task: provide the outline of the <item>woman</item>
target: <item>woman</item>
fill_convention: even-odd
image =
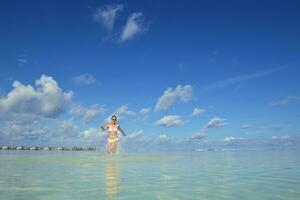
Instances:
[[[120,125],[117,124],[117,118],[114,114],[112,117],[111,115],[111,122],[105,125],[106,126],[101,126],[101,128],[103,131],[108,130],[108,136],[107,149],[108,153],[115,153],[116,151],[117,145],[119,140],[117,132],[119,131],[124,135],[122,136],[126,136],[126,135],[122,129],[121,129]]]

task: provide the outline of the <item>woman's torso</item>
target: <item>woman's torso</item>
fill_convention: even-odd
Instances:
[[[114,139],[118,137],[118,133],[117,135],[118,129],[118,124],[113,125],[115,124],[108,124],[108,134],[109,132],[108,137],[110,139]]]

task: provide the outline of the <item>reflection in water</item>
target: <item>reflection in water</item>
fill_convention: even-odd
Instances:
[[[111,160],[109,161],[108,162],[106,168],[106,192],[107,196],[109,199],[113,199],[119,192],[118,174],[117,170],[116,161]]]

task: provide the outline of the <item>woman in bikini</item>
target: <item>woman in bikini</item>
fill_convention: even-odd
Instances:
[[[119,140],[117,132],[119,131],[124,135],[122,136],[126,136],[126,135],[122,129],[121,129],[120,125],[117,124],[117,118],[114,114],[112,117],[111,115],[111,122],[105,125],[106,126],[101,126],[101,128],[103,131],[108,130],[108,136],[107,149],[108,153],[115,153],[116,151],[117,145]]]

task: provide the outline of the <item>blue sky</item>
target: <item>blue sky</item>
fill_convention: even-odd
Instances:
[[[33,1],[1,1],[0,14],[0,145],[60,145],[73,146],[102,145],[105,140],[105,133],[99,131],[99,126],[112,114],[117,114],[121,125],[129,137],[123,139],[128,146],[139,148],[147,146],[174,148],[189,146],[195,147],[221,145],[291,145],[299,143],[300,125],[300,103],[299,78],[300,72],[299,1],[177,1],[167,2],[155,1]]]

